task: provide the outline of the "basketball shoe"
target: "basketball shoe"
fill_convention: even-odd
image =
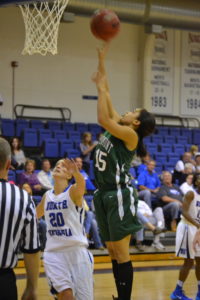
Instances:
[[[171,299],[174,300],[191,300],[193,299],[189,298],[185,295],[183,290],[181,289],[177,289],[179,290],[174,290],[174,291],[170,296]]]

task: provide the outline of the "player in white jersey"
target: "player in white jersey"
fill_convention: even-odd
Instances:
[[[198,291],[195,299],[200,300],[200,249],[199,244],[194,247],[194,239],[195,237],[195,244],[199,242],[196,239],[198,236],[198,229],[200,229],[200,174],[194,175],[194,184],[196,188],[195,192],[191,191],[187,192],[185,196],[182,209],[182,213],[181,220],[178,225],[176,235],[176,255],[184,258],[184,263],[180,271],[179,275],[179,279],[175,289],[170,296],[172,300],[193,300],[185,295],[182,288],[185,281],[186,280],[195,260],[196,264],[195,268],[195,272],[198,283]]]
[[[93,300],[93,259],[91,253],[87,250],[88,244],[83,225],[84,219],[83,197],[85,190],[85,181],[78,169],[74,161],[62,159],[58,161],[53,171],[54,183],[54,189],[47,191],[37,208],[37,214],[38,218],[44,215],[47,226],[47,240],[44,252],[44,262],[45,270],[51,290],[52,294],[56,296],[58,300]],[[70,185],[69,182],[73,175],[76,183]]]

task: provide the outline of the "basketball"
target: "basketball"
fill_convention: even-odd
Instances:
[[[102,9],[100,10],[96,10],[93,15],[91,19],[90,25],[91,31],[96,38],[106,41],[108,41],[114,38],[118,33],[120,29],[120,21],[118,17],[113,11],[106,9]]]

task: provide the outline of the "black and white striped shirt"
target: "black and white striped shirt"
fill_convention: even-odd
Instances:
[[[12,268],[16,266],[18,259],[18,249],[25,253],[34,253],[39,251],[39,239],[37,229],[37,221],[36,217],[35,206],[31,198],[26,191],[22,190],[18,187],[13,184],[11,184],[4,180],[0,178],[0,268]]]

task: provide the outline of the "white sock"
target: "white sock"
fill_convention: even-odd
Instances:
[[[154,238],[154,243],[158,243],[160,239],[159,235],[155,235]]]
[[[178,286],[183,287],[183,281],[178,280],[177,283]]]

